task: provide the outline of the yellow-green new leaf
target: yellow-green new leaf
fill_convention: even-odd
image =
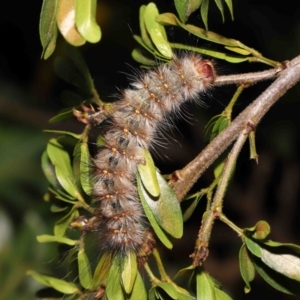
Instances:
[[[178,294],[175,288],[171,283],[165,282],[160,282],[157,284],[157,288],[158,287],[166,292],[171,298],[172,299],[178,299]]]
[[[39,30],[40,38],[43,49],[42,58],[46,59],[51,56],[51,55],[54,51],[56,46],[57,32],[56,14],[57,4],[58,0],[44,0],[43,3],[40,17]]]
[[[147,197],[148,196],[147,192],[143,186],[141,179],[138,173],[137,174],[137,184],[139,196],[145,213],[153,229],[157,236],[160,240],[167,248],[171,249],[173,246],[168,236],[167,235],[161,228],[157,222],[153,214],[146,201],[145,196]]]
[[[125,298],[121,283],[121,276],[120,271],[121,271],[119,262],[120,258],[118,255],[113,258],[113,262],[110,268],[109,273],[107,278],[106,289],[106,296],[108,300],[125,300]]]
[[[172,49],[171,49],[170,45],[167,40],[165,30],[163,26],[156,22],[156,17],[160,15],[159,14],[158,10],[155,4],[153,3],[149,3],[146,8],[145,10],[144,17],[146,28],[153,42],[157,49],[165,58],[170,59],[173,57]]]
[[[160,188],[160,195],[158,199],[153,199],[149,193],[143,189],[143,195],[146,202],[148,206],[152,212],[158,224],[168,233],[172,236],[176,238],[181,238],[183,233],[183,219],[180,206],[178,201],[174,192],[166,181],[160,173],[156,170],[156,174]]]
[[[140,27],[141,39],[144,45],[152,51],[155,51],[155,48],[147,31],[145,23],[145,19],[144,17],[146,9],[146,5],[142,5],[140,8],[139,17],[140,23]]]
[[[80,291],[73,282],[69,282],[49,276],[43,275],[31,270],[27,272],[27,275],[31,275],[36,281],[42,284],[53,288],[58,291],[62,293],[69,294],[78,294],[82,293]]]
[[[168,13],[163,13],[165,14],[160,14],[156,19],[160,24],[167,25],[179,26],[198,37],[212,42],[228,46],[239,47],[240,43],[236,40],[227,38],[211,31],[208,31],[190,24],[184,24],[178,20],[178,19],[174,14]]]
[[[128,251],[125,256],[124,258],[122,274],[121,275],[123,286],[124,289],[127,294],[130,294],[133,288],[136,279],[137,273],[137,259],[135,253],[132,251]]]
[[[210,276],[206,272],[202,270],[201,272],[196,275],[196,281],[197,295],[197,299],[205,299],[216,300],[214,283]]]
[[[75,24],[75,5],[76,0],[58,0],[57,13],[57,15],[56,15],[58,27],[63,37],[65,38],[67,42],[74,46],[79,46],[83,45],[86,41],[81,35],[78,31]]]
[[[232,300],[232,298],[227,294],[223,291],[218,288],[215,287],[215,294],[216,300]]]
[[[52,242],[56,242],[69,245],[71,246],[75,245],[78,241],[77,240],[73,240],[65,237],[57,236],[48,235],[44,234],[46,235],[41,235],[37,236],[37,240],[39,243]]]
[[[82,287],[86,289],[91,289],[92,287],[92,277],[90,265],[88,258],[83,249],[80,249],[78,252],[78,257],[77,255],[78,263],[78,268],[79,280]]]
[[[143,156],[145,160],[145,164],[141,163],[137,165],[138,170],[143,184],[147,191],[154,197],[159,197],[160,193],[160,189],[156,173],[156,168],[153,161],[152,157],[150,153],[147,149],[143,149],[143,151],[142,156]]]
[[[137,272],[136,279],[134,283],[134,285],[131,293],[129,297],[129,300],[137,300],[135,299],[143,300],[147,300],[147,292],[146,292],[143,280],[140,275],[139,272]]]
[[[83,38],[87,40],[88,42],[95,43],[101,40],[101,31],[99,26],[96,22],[96,18],[97,0],[76,0],[76,6],[75,17],[76,27],[79,32]]]
[[[93,288],[94,288],[100,285],[107,275],[111,265],[112,261],[112,257],[110,254],[106,253],[104,253],[101,258],[94,272],[93,281]]]

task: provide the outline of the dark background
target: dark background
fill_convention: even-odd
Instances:
[[[79,132],[83,128],[76,120],[50,125],[47,121],[64,107],[59,97],[65,86],[53,72],[53,63],[56,56],[63,55],[63,39],[59,38],[57,48],[53,56],[46,61],[40,59],[42,50],[39,39],[38,27],[41,1],[7,1],[0,11],[0,230],[0,299],[33,299],[34,292],[41,287],[30,278],[24,277],[27,268],[58,275],[61,271],[55,261],[55,244],[37,244],[35,236],[44,233],[51,234],[55,216],[49,212],[49,205],[43,201],[43,196],[48,188],[40,167],[40,157],[50,136],[41,130],[48,128],[67,129]],[[224,212],[241,227],[252,227],[259,219],[267,220],[272,228],[271,239],[282,242],[300,243],[299,226],[300,209],[299,178],[300,173],[299,156],[299,87],[296,86],[283,97],[264,118],[257,130],[257,145],[259,157],[259,164],[249,160],[248,147],[243,150],[238,162],[235,176],[225,200]],[[210,30],[237,39],[261,52],[266,57],[279,61],[291,59],[300,53],[300,7],[297,1],[287,0],[281,3],[268,0],[234,1],[234,21],[230,21],[228,10],[224,25],[214,3],[209,14]],[[126,73],[132,72],[128,65],[138,67],[129,54],[136,45],[132,37],[132,33],[138,34],[138,14],[139,6],[148,2],[127,0],[109,1],[99,1],[97,19],[102,29],[103,37],[99,44],[87,44],[81,48],[101,97],[107,99],[120,88],[125,88],[128,83]],[[191,105],[185,109],[194,115],[191,122],[178,121],[179,130],[171,133],[168,149],[158,150],[157,165],[165,173],[182,167],[200,152],[204,145],[203,136],[204,126],[211,117],[221,112],[234,91],[233,87],[217,88],[202,99],[207,105],[201,108]],[[253,299],[258,298],[293,299],[271,289],[257,274],[250,294],[244,295],[238,263],[238,251],[241,244],[237,235],[218,221],[214,227],[209,258],[205,266],[211,275],[223,283],[226,291],[236,299]],[[190,264],[188,256],[193,250],[194,242],[200,224],[201,204],[193,219],[188,222],[183,239],[175,243],[174,251],[165,253],[165,259],[171,276],[177,270]],[[244,63],[237,66],[216,60],[218,73],[226,74],[266,69],[265,65]],[[212,49],[217,47],[207,41],[197,40],[181,30],[168,29],[170,41],[180,41]],[[261,83],[243,93],[235,109],[235,115],[255,98],[268,84]],[[161,12],[175,12],[173,1],[155,1]],[[211,169],[202,178],[195,190],[208,186],[213,177]],[[197,26],[203,26],[196,12],[189,21]]]

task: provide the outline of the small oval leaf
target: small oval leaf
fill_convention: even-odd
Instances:
[[[75,21],[75,4],[76,0],[58,0],[57,11],[57,15],[56,15],[58,27],[62,35],[66,40],[69,43],[74,46],[79,46],[83,45],[86,41],[85,40],[80,34],[76,28]]]
[[[240,271],[243,279],[246,285],[244,289],[245,293],[246,293],[250,292],[251,288],[250,286],[250,282],[254,280],[255,276],[255,269],[253,264],[250,258],[245,244],[243,244],[240,249],[239,254],[239,261]]]
[[[160,282],[157,284],[157,288],[158,287],[165,291],[171,298],[172,299],[178,299],[178,294],[175,288],[171,283],[165,282]]]
[[[106,296],[108,300],[125,300],[125,298],[121,283],[121,276],[120,262],[119,264],[120,257],[116,255],[113,259],[113,261],[108,274],[106,288]]]
[[[43,49],[42,58],[46,59],[51,56],[51,55],[54,51],[56,46],[57,32],[56,13],[58,0],[44,0],[43,3],[40,17],[39,30],[40,38]]]
[[[205,271],[201,270],[196,276],[197,300],[198,299],[205,299],[216,300],[214,286],[214,284],[212,280],[209,275]]]
[[[48,143],[47,148],[47,153],[52,163],[55,167],[56,175],[58,180],[61,185],[69,194],[75,198],[77,197],[77,192],[75,184],[74,185],[75,180],[74,178],[69,155],[63,148],[61,144],[55,139],[51,139]]]
[[[93,286],[94,288],[100,285],[107,275],[109,270],[112,263],[112,257],[110,254],[106,253],[104,253],[101,257],[101,258],[94,272],[93,281]]]
[[[143,156],[145,160],[145,164],[140,163],[137,166],[142,182],[147,191],[154,197],[158,197],[160,194],[160,189],[156,173],[156,168],[153,161],[152,157],[150,153],[147,149],[143,149],[142,152],[142,156]]]
[[[132,289],[132,291],[129,297],[129,300],[134,300],[138,299],[141,300],[147,300],[147,292],[146,292],[143,280],[139,272],[137,272],[136,281],[135,279],[134,285]]]
[[[83,38],[87,40],[88,42],[95,43],[101,40],[101,31],[99,26],[96,22],[95,17],[96,19],[97,0],[76,0],[76,8],[75,17],[76,27],[79,32]]]
[[[153,3],[149,3],[146,8],[145,10],[144,17],[146,28],[153,42],[157,49],[162,55],[168,59],[171,59],[173,56],[172,50],[170,46],[170,45],[166,39],[166,35],[165,30],[163,26],[156,22],[156,18],[159,14],[158,10],[155,4]]]
[[[137,184],[139,196],[145,213],[153,229],[157,236],[160,240],[167,248],[171,249],[173,246],[169,238],[165,232],[161,229],[156,220],[145,199],[145,195],[147,195],[147,191],[144,188],[139,175],[137,172]]]
[[[132,251],[128,251],[125,256],[124,258],[123,265],[123,270],[121,276],[124,289],[127,294],[130,294],[133,288],[136,279],[137,273],[137,259],[135,253]]]
[[[247,247],[251,253],[258,257],[261,257],[262,253],[261,251],[261,247],[251,239],[246,237],[245,238],[245,243]]]
[[[79,280],[82,287],[86,289],[91,289],[92,287],[92,277],[90,265],[88,258],[83,249],[80,249],[78,252],[78,257],[77,255],[78,263],[78,268]]]
[[[81,293],[73,282],[68,282],[63,280],[48,276],[44,275],[42,275],[34,271],[30,270],[31,271],[27,271],[27,275],[29,275],[33,277],[36,281],[42,284],[53,288],[58,291],[62,293],[69,294],[79,294]]]

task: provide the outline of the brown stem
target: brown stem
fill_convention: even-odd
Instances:
[[[228,128],[227,128],[212,141],[196,158],[181,170],[176,171],[175,175],[170,183],[179,201],[181,201],[194,184],[203,173],[216,159],[237,137],[246,126],[247,123],[252,123],[257,125],[262,118],[274,103],[294,85],[300,80],[300,55],[286,64],[287,68],[280,73],[278,78],[254,101],[232,122]]]

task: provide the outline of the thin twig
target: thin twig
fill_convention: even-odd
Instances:
[[[208,256],[208,246],[209,242],[214,221],[219,215],[222,211],[222,208],[224,196],[238,156],[244,144],[248,137],[249,133],[248,128],[245,128],[240,134],[232,149],[229,154],[226,162],[222,171],[221,176],[212,204],[210,208],[206,213],[203,218],[198,237],[196,241],[196,245],[195,250],[191,257],[193,257],[193,266],[201,266],[203,262]]]

